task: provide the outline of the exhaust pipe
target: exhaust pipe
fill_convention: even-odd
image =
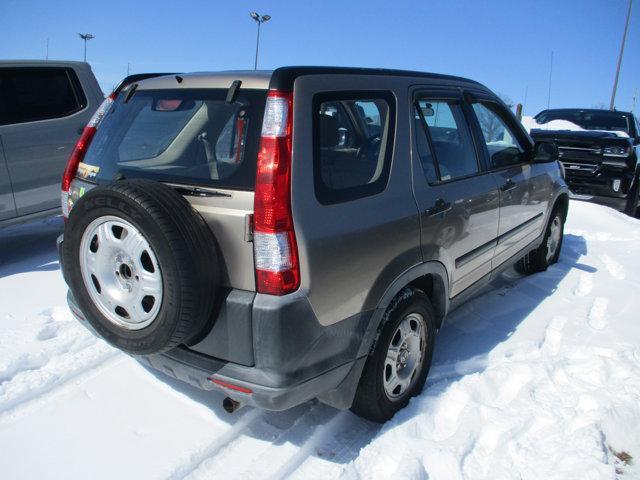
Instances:
[[[229,397],[225,397],[222,403],[223,408],[226,412],[230,414],[233,413],[239,409],[243,406],[243,404],[237,401],[232,399]]]

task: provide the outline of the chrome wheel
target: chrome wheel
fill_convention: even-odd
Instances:
[[[384,390],[388,398],[393,401],[397,400],[405,394],[413,385],[417,376],[425,354],[427,330],[425,321],[422,315],[417,313],[411,313],[403,318],[393,335],[387,351],[383,373]]]
[[[550,225],[550,233],[547,242],[547,248],[546,259],[547,263],[550,263],[556,254],[557,250],[560,245],[562,234],[562,223],[560,218],[557,214]]]
[[[162,304],[163,286],[162,275],[156,256],[142,233],[131,224],[121,218],[113,216],[104,216],[93,221],[86,229],[81,239],[79,257],[82,276],[86,288],[92,300],[99,310],[111,323],[129,330],[138,330],[146,327],[154,321]]]

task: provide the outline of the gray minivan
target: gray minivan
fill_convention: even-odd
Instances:
[[[557,146],[542,142],[535,144],[505,105],[488,88],[468,79],[419,72],[331,67],[286,67],[267,72],[224,72],[169,75],[134,82],[103,103],[86,131],[86,139],[71,156],[63,183],[63,210],[69,215],[64,234],[59,240],[62,270],[69,287],[69,305],[75,316],[102,338],[158,370],[206,390],[219,389],[227,395],[223,404],[229,412],[244,404],[280,411],[313,398],[377,421],[385,421],[423,389],[437,333],[448,314],[504,269],[515,264],[524,274],[542,271],[559,259],[568,204],[568,191],[559,168]]]
[[[60,212],[60,180],[68,158],[84,127],[104,98],[103,94],[88,64],[83,62],[25,60],[21,61],[0,61],[0,226]]]

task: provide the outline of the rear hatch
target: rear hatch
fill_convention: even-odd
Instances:
[[[257,158],[266,94],[266,90],[241,89],[233,102],[227,102],[228,89],[145,89],[134,84],[121,92],[102,121],[78,169],[75,192],[80,182],[87,186],[104,184],[123,179],[148,179],[166,183],[179,191],[203,217],[216,237],[221,269],[221,284],[225,287],[255,291],[253,248],[250,240]]]

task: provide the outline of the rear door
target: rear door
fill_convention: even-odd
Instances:
[[[305,292],[320,323],[326,325],[346,319],[360,321],[371,313],[389,285],[407,269],[420,263],[420,229],[415,200],[411,191],[411,174],[409,158],[409,131],[406,96],[406,87],[403,80],[393,76],[339,75],[308,75],[297,78],[294,87],[294,113],[292,171],[292,205],[301,270],[301,290]]]
[[[516,122],[515,118],[500,104],[488,96],[474,95],[471,103],[475,118],[474,120],[477,143],[481,145],[486,161],[499,188],[500,202],[500,218],[497,243],[493,265],[494,269],[514,255],[519,253],[541,234],[545,222],[544,214],[547,209],[552,183],[543,166],[532,163],[532,145]]]
[[[16,209],[19,216],[58,208],[60,201],[60,181],[65,164],[82,129],[91,113],[87,111],[87,101],[74,70],[70,68],[56,67],[12,67],[0,69],[0,91],[6,110],[6,116],[0,129],[8,170],[13,186]]]
[[[499,215],[499,196],[494,177],[484,172],[468,123],[466,109],[459,90],[448,90],[420,89],[415,92],[412,116],[414,136],[413,155],[414,190],[421,216],[422,236],[422,251],[424,260],[436,259],[444,263],[450,276],[450,296],[455,296],[491,271],[491,263],[496,243]]]

